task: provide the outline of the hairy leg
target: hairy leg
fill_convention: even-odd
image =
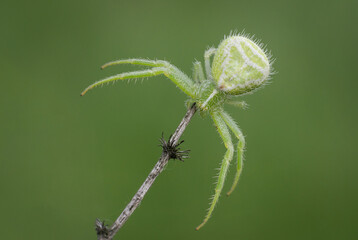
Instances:
[[[164,67],[167,62],[159,60],[138,59],[137,59],[123,59],[114,61],[104,64],[101,68],[103,69],[110,66],[122,64],[126,64],[141,65],[155,67]]]
[[[215,48],[211,48],[207,50],[206,49],[204,56],[205,61],[205,65],[206,75],[209,80],[212,80],[211,67],[210,61],[210,57],[214,54],[215,54],[216,50]]]
[[[200,61],[196,61],[195,63],[194,61],[193,76],[194,80],[199,83],[205,80],[205,78],[202,65]]]
[[[85,89],[81,94],[82,97],[85,93],[93,88],[94,88],[103,84],[119,80],[131,79],[138,78],[149,77],[159,75],[164,73],[165,69],[163,68],[152,68],[154,69],[142,70],[143,71],[128,72],[119,74],[100,80],[92,84]]]
[[[220,114],[220,113],[216,112],[212,112],[211,115],[215,125],[227,149],[222,162],[216,186],[214,195],[210,206],[207,214],[203,221],[195,230],[199,230],[202,226],[204,226],[210,217],[214,209],[222,190],[224,184],[228,169],[230,163],[233,157],[233,154],[234,150],[229,131],[225,123]]]
[[[102,68],[109,66],[120,64],[132,64],[148,66],[154,67],[151,69],[123,73],[101,80],[96,82],[85,89],[81,94],[82,96],[89,90],[104,83],[119,80],[136,78],[149,77],[158,75],[163,74],[171,80],[186,94],[193,98],[195,97],[195,87],[193,82],[186,74],[181,71],[176,67],[168,62],[160,60],[131,59],[124,60],[119,60],[105,64]]]
[[[236,100],[230,100],[226,101],[226,103],[232,105],[236,107],[238,107],[242,109],[246,109],[248,108],[248,104],[244,101]]]
[[[235,121],[234,121],[230,115],[223,111],[220,114],[223,119],[227,125],[238,139],[239,141],[237,147],[237,153],[238,157],[237,162],[237,169],[233,184],[227,195],[231,194],[235,188],[239,180],[242,171],[243,163],[243,156],[245,145],[245,140],[244,136]]]

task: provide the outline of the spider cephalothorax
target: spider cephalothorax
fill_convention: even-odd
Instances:
[[[139,71],[122,73],[96,82],[85,89],[81,94],[81,96],[91,89],[102,84],[118,80],[131,79],[155,76],[163,74],[175,83],[183,92],[189,96],[191,102],[196,102],[200,112],[210,114],[224,143],[227,150],[225,154],[222,162],[214,195],[207,214],[204,220],[196,229],[200,229],[209,219],[221,193],[229,166],[234,154],[234,146],[231,139],[230,130],[238,140],[237,149],[237,169],[233,185],[227,195],[230,195],[238,183],[242,169],[243,163],[243,153],[245,145],[245,140],[241,131],[238,126],[228,113],[223,110],[224,103],[233,104],[237,106],[245,106],[245,102],[235,101],[235,97],[252,92],[265,84],[270,76],[271,70],[271,64],[267,53],[263,50],[261,45],[256,43],[245,36],[235,35],[230,35],[221,42],[217,49],[211,48],[205,52],[205,75],[201,62],[194,62],[194,73],[192,79],[173,65],[166,61],[158,60],[134,59],[119,60],[105,64],[102,68],[113,65],[122,64],[134,64],[148,66],[153,68]],[[210,64],[210,59],[214,54],[214,58],[212,64]]]

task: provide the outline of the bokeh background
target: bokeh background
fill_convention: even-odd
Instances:
[[[167,136],[173,132],[186,111],[184,103],[187,97],[163,76],[133,83],[121,82],[93,90],[83,97],[78,94],[92,82],[116,73],[136,69],[130,66],[120,66],[101,71],[99,67],[105,62],[121,58],[139,57],[168,60],[190,75],[194,59],[202,60],[204,51],[210,46],[216,46],[232,29],[252,34],[265,43],[275,59],[274,67],[277,72],[269,85],[252,95],[243,97],[251,107],[246,111],[227,106],[228,110],[241,126],[247,141],[245,168],[237,191],[230,197],[222,196],[212,218],[198,233],[193,229],[202,221],[214,188],[215,177],[225,149],[209,118],[195,117],[185,132],[183,149],[191,149],[191,158],[184,162],[171,161],[152,187],[139,208],[120,231],[116,239],[324,239],[357,239],[358,235],[358,158],[357,135],[358,109],[357,80],[358,4],[357,0],[325,1],[229,1],[225,0],[137,1],[93,0],[81,1],[5,1],[1,3],[0,72],[0,226],[2,239],[95,239],[94,222],[97,217],[112,223],[132,197],[160,156],[161,149],[158,145],[162,131]],[[229,188],[235,171],[231,170],[225,188]]]

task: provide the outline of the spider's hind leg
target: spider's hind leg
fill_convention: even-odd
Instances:
[[[195,230],[199,230],[202,226],[203,227],[210,217],[216,205],[222,190],[224,184],[228,169],[230,163],[233,157],[234,150],[229,131],[223,119],[220,114],[221,113],[216,112],[212,112],[211,115],[215,125],[227,149],[222,162],[216,186],[214,195],[210,206],[207,214],[203,221]]]
[[[229,127],[234,134],[238,139],[239,141],[237,147],[237,153],[238,157],[237,162],[237,169],[233,184],[231,188],[227,194],[228,196],[232,193],[236,186],[239,180],[242,171],[243,163],[243,156],[245,145],[245,139],[239,127],[229,114],[224,111],[223,110],[220,114],[222,118]]]

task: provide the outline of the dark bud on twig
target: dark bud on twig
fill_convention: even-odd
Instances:
[[[95,229],[97,233],[97,237],[98,236],[102,237],[107,238],[109,237],[110,229],[105,225],[105,221],[102,222],[101,220],[97,218],[95,224],[96,228]]]
[[[168,154],[170,159],[177,159],[181,161],[184,161],[184,159],[188,158],[190,150],[182,150],[178,147],[185,141],[183,140],[179,142],[180,143],[174,144],[172,141],[172,135],[167,142],[164,138],[163,134],[162,132],[162,136],[160,139],[160,146],[161,146],[163,150],[163,154]]]

